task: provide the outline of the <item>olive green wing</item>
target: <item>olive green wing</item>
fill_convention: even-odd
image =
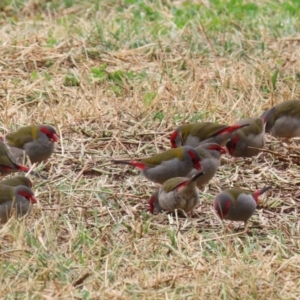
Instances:
[[[254,193],[252,192],[247,190],[239,189],[233,188],[235,189],[229,189],[224,191],[226,192],[232,196],[234,204],[235,205],[237,204],[238,196],[243,193],[243,194],[247,194],[251,195]]]
[[[202,122],[204,123],[199,123],[191,124],[190,127],[191,125],[190,131],[191,135],[196,136],[201,140],[205,139],[218,135],[218,133],[227,127],[229,126],[225,125],[224,125],[211,122]]]
[[[202,160],[206,158],[212,157],[211,156],[207,150],[206,152],[203,148],[203,145],[201,145],[197,147],[196,150],[198,153],[201,159]],[[204,145],[206,145],[205,143]]]
[[[0,145],[0,159],[1,165],[9,167],[14,168],[16,164],[16,162],[14,158],[10,152],[9,151],[5,144],[1,142]]]
[[[8,186],[3,185],[3,187],[1,184],[0,189],[0,204],[2,204],[8,201],[13,199],[13,188]]]
[[[170,192],[176,189],[179,185],[188,180],[189,180],[189,178],[181,177],[177,177],[170,179],[165,182],[162,186],[165,192]]]
[[[31,182],[28,177],[22,176],[15,176],[15,177],[4,179],[0,181],[0,185],[6,185],[15,187],[21,185],[27,186],[27,187],[31,188],[32,186]]]
[[[168,150],[153,156],[148,158],[142,159],[141,162],[142,162],[149,167],[154,167],[160,165],[162,162],[170,160],[176,158],[183,160],[183,156],[184,152],[183,147],[178,147],[180,148],[170,149]]]
[[[264,123],[262,118],[255,118],[251,119],[244,119],[238,122],[240,124],[249,124],[248,126],[238,129],[237,132],[241,133],[246,136],[250,135],[251,134],[255,134],[257,135],[263,131],[263,129]]]
[[[27,126],[20,128],[18,131],[7,134],[6,137],[7,142],[10,146],[15,147],[22,149],[26,143],[33,141],[37,136],[38,133],[34,126]]]
[[[288,100],[290,101],[285,101],[272,108],[268,110],[263,113],[262,117],[266,119],[267,122],[266,131],[269,132],[277,119],[281,117],[296,117],[300,118],[300,101],[298,100]]]
[[[282,103],[279,104],[275,109],[274,118],[277,119],[282,116],[300,117],[300,101],[298,100],[289,100],[291,101],[286,101]]]

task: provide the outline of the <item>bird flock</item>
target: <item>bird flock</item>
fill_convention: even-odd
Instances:
[[[276,137],[288,139],[300,136],[300,100],[290,100],[281,103],[265,111],[261,117],[243,119],[232,125],[224,125],[211,122],[205,122],[181,125],[170,136],[171,149],[145,159],[129,160],[113,160],[112,163],[129,165],[138,169],[148,180],[162,185],[152,195],[149,201],[149,211],[154,214],[162,212],[173,212],[177,211],[184,214],[193,215],[193,210],[199,203],[199,194],[196,188],[201,188],[211,180],[220,166],[221,155],[227,153],[234,157],[254,157],[265,147],[265,136],[266,132]],[[52,126],[44,124],[21,127],[19,130],[8,134],[0,140],[0,175],[5,176],[15,172],[29,172],[34,175],[38,175],[20,163],[27,159],[32,163],[46,162],[54,150],[54,143],[58,141],[58,135]],[[256,210],[259,196],[271,189],[270,185],[255,191],[251,191],[234,188],[227,189],[216,195],[212,205],[218,217],[223,220],[242,221],[245,225],[244,231],[247,231],[247,222]],[[33,192],[31,180],[24,176],[16,176],[0,181],[0,222],[5,224],[12,215],[21,217],[29,213],[33,204],[37,202]]]

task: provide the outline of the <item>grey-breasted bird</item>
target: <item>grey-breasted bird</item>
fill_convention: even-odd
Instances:
[[[226,146],[228,151],[231,156],[236,157],[249,157],[256,156],[261,150],[250,148],[251,147],[260,148],[264,148],[265,144],[265,126],[263,118],[250,118],[248,119],[244,119],[237,122],[241,124],[246,123],[250,125],[240,129],[235,132],[227,143]]]
[[[194,123],[183,125],[177,128],[172,134],[170,140],[172,148],[176,148],[184,145],[188,145],[193,147],[197,147],[202,144],[209,143],[215,143],[221,145],[225,145],[228,139],[231,137],[232,133],[241,128],[247,126],[247,124],[239,125],[241,124],[236,124],[231,126],[219,124],[211,122],[202,122],[200,123]]]
[[[14,156],[18,159],[23,156],[24,150],[26,155],[30,158],[31,163],[39,163],[45,161],[50,157],[54,150],[54,142],[58,142],[58,137],[56,131],[52,126],[45,124],[41,125],[34,125],[22,127],[16,131],[6,135],[5,140],[11,151]]]
[[[35,197],[33,192],[27,187],[22,185],[22,186],[13,187],[4,185],[0,185],[0,223],[6,223],[11,216],[14,210],[17,217],[21,217],[30,212],[31,210],[31,204],[38,202]]]
[[[213,204],[215,210],[218,216],[222,219],[234,221],[243,221],[245,225],[244,231],[247,232],[247,223],[249,219],[254,213],[256,209],[258,201],[258,197],[270,189],[272,188],[269,186],[253,192],[241,189],[236,189],[234,188],[225,190],[218,194],[215,198]]]
[[[174,149],[170,149],[168,150],[148,158],[137,160],[128,161],[124,160],[112,160],[113,163],[130,165],[140,170],[143,175],[150,181],[162,184],[167,180],[174,177],[183,177],[187,175],[194,168],[199,171],[201,167],[200,161],[200,157],[197,151],[193,147],[185,146]]]
[[[213,178],[217,171],[220,165],[220,161],[221,157],[222,154],[227,153],[226,148],[219,145],[215,143],[208,143],[201,145],[196,148],[200,156],[201,160],[201,171],[205,172],[202,176],[197,179],[197,187],[200,188],[204,185],[206,184]],[[190,178],[198,172],[194,169],[186,176]]]
[[[273,137],[287,138],[287,139],[300,136],[300,100],[289,100],[283,102],[264,112],[265,113],[261,116],[266,119],[266,132],[271,134]]]
[[[174,212],[176,209],[181,210],[189,214],[199,202],[199,196],[196,185],[197,180],[205,173],[199,172],[191,178],[177,177],[167,180],[158,190],[154,192],[150,199],[149,204],[149,211],[152,213],[158,213],[162,211]]]

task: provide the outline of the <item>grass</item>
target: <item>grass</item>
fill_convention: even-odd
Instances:
[[[299,151],[296,142],[289,145],[268,136],[267,148],[278,154],[263,153],[255,159],[233,161],[225,156],[216,177],[201,192],[201,202],[195,219],[183,219],[163,214],[154,216],[147,214],[147,201],[156,187],[130,168],[111,165],[110,158],[147,157],[170,147],[169,133],[180,124],[199,121],[231,123],[243,117],[258,116],[268,107],[288,99],[299,99],[299,0],[275,1],[141,1],[125,0],[115,1],[67,0],[63,1],[3,0],[0,5],[1,22],[0,33],[0,109],[2,134],[26,124],[49,123],[56,127],[61,138],[54,155],[40,171],[48,174],[48,182],[33,177],[35,194],[39,201],[31,215],[21,220],[12,219],[0,229],[0,274],[2,299],[264,299],[300,299],[299,265]],[[271,183],[274,189],[262,198],[260,207],[252,218],[249,235],[242,235],[237,231],[227,234],[213,212],[211,203],[215,195],[222,189],[234,186],[255,189]]]

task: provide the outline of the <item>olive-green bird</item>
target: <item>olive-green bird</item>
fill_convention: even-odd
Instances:
[[[214,200],[213,205],[216,212],[220,219],[235,221],[243,221],[245,225],[244,231],[247,232],[247,223],[249,219],[254,213],[256,209],[259,200],[258,197],[272,188],[269,186],[254,192],[235,188],[225,190],[218,194]]]
[[[275,137],[286,138],[300,137],[300,100],[289,100],[284,102],[283,102],[266,111],[261,117],[266,118],[266,132],[270,134]]]
[[[5,138],[6,142],[10,149],[13,155],[18,159],[23,156],[25,150],[26,157],[27,155],[32,163],[38,163],[42,162],[46,160],[50,157],[54,150],[54,142],[58,142],[58,137],[56,131],[52,126],[45,124],[41,125],[33,126],[28,126],[22,127],[18,130],[14,132],[7,134]]]
[[[201,169],[204,173],[204,175],[198,178],[197,183],[197,188],[201,188],[206,184],[213,178],[217,171],[220,165],[221,155],[227,153],[227,152],[226,148],[214,143],[208,143],[198,146],[196,149],[198,152],[201,159]],[[194,169],[193,169],[186,177],[190,178],[195,175],[198,171]]]
[[[257,149],[248,148],[250,147],[260,148],[260,149],[265,147],[265,126],[263,118],[251,118],[238,121],[240,122],[237,123],[241,124],[245,123],[250,124],[249,126],[242,128],[236,131],[227,143],[226,146],[228,151],[231,156],[236,157],[249,157],[256,156],[261,150]]]
[[[172,148],[176,148],[181,146],[188,145],[194,147],[207,143],[215,143],[221,145],[225,145],[229,138],[231,137],[232,133],[241,128],[247,126],[247,124],[236,124],[231,126],[219,124],[211,122],[203,122],[201,123],[194,123],[183,125],[176,129],[172,134],[170,140]]]
[[[150,181],[162,184],[167,180],[174,177],[183,177],[189,174],[190,171],[194,168],[199,171],[201,167],[200,161],[200,157],[196,149],[189,146],[179,147],[180,148],[172,149],[168,150],[161,153],[145,159],[129,161],[119,160],[112,160],[113,163],[130,165],[135,167],[142,172],[143,175]]]
[[[0,181],[0,185],[5,185],[15,187],[21,185],[26,186],[30,188],[32,188],[32,183],[28,177],[22,176],[15,176],[10,178],[4,179]]]
[[[6,223],[13,213],[15,213],[17,217],[21,217],[28,213],[30,213],[31,209],[31,204],[36,203],[37,201],[32,191],[27,187],[22,185],[22,186],[13,187],[4,185],[0,185],[0,223]]]
[[[192,211],[199,202],[199,196],[196,185],[197,181],[200,177],[204,175],[204,172],[199,172],[191,178],[179,177],[172,178],[168,180],[160,187],[158,191],[155,191],[150,199],[149,204],[149,210],[152,214],[154,213],[158,213],[162,211],[173,212],[177,209],[177,210],[181,210],[187,213],[191,213]]]

